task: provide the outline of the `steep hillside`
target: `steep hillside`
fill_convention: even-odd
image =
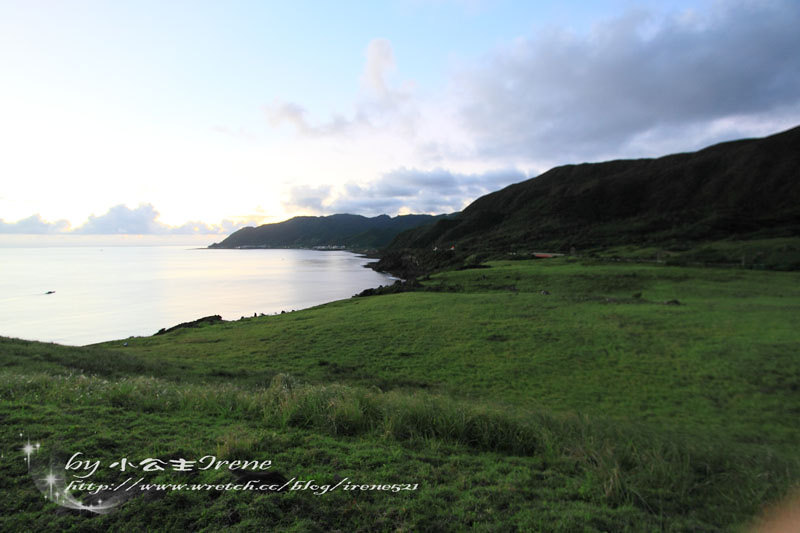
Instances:
[[[797,235],[800,231],[800,131],[799,127],[767,138],[726,142],[692,153],[676,154],[654,159],[624,160],[557,167],[541,175],[479,198],[456,217],[403,233],[390,244],[388,250],[449,248],[454,245],[462,252],[496,251],[507,252],[543,249],[554,251],[625,244],[650,245],[691,241],[707,241],[728,238],[769,238]]]

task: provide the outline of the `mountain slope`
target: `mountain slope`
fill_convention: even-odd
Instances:
[[[721,143],[696,152],[670,155],[656,159],[623,160],[557,167],[541,175],[479,198],[455,217],[400,234],[388,247],[389,251],[455,246],[462,251],[511,251],[535,248],[566,251],[573,247],[611,246],[622,243],[643,244],[721,239],[734,236],[759,238],[796,235],[800,232],[800,131],[800,127],[768,137]]]
[[[318,246],[339,246],[351,248],[380,248],[385,246],[400,232],[437,220],[443,216],[419,215],[407,215],[392,217],[385,215],[370,218],[345,213],[321,217],[301,216],[283,222],[243,228],[235,232],[219,243],[212,244],[209,248],[232,248],[249,247],[272,248],[306,248]]]

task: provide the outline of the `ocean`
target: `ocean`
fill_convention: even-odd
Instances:
[[[135,241],[107,240],[91,244],[81,240],[67,245],[40,245],[22,240],[0,243],[0,335],[4,336],[74,345],[82,345],[136,336],[152,335],[160,329],[217,313],[227,321],[257,313],[271,314],[306,308],[351,296],[367,288],[391,283],[393,278],[364,267],[369,260],[349,252],[284,249],[212,250],[200,248],[195,244],[140,245]]]

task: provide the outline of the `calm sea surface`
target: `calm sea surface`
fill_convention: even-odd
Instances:
[[[268,314],[305,308],[351,296],[361,290],[390,282],[390,278],[363,267],[368,259],[343,251],[277,250],[210,250],[187,246],[88,246],[28,247],[0,246],[0,335],[75,345],[81,345],[133,336],[151,335],[161,328],[215,314],[229,320],[260,313]]]

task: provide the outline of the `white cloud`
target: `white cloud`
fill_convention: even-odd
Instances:
[[[332,185],[323,185],[315,187],[306,185],[299,185],[290,188],[288,194],[289,198],[284,202],[285,207],[289,210],[293,211],[298,209],[303,211],[308,210],[312,212],[319,213],[325,210],[324,204],[330,196],[332,189]]]
[[[272,126],[278,126],[285,122],[291,124],[297,129],[298,133],[305,134],[311,133],[312,129],[307,123],[305,118],[306,110],[297,104],[286,102],[275,102],[272,106],[268,106],[265,111],[269,122]]]
[[[118,205],[110,208],[108,212],[100,216],[90,215],[85,223],[74,230],[75,233],[96,234],[147,234],[166,233],[168,227],[157,220],[159,214],[151,204],[143,204],[132,210],[124,205]]]
[[[385,39],[374,39],[368,44],[366,54],[366,62],[362,78],[362,83],[374,92],[378,97],[384,98],[389,96],[390,91],[385,79],[386,74],[392,71],[396,68],[393,50],[389,41]]]
[[[236,221],[224,220],[219,224],[210,225],[199,221],[190,221],[177,226],[171,226],[159,221],[159,212],[150,204],[142,204],[133,209],[121,204],[112,207],[102,215],[90,215],[87,221],[75,228],[71,228],[68,221],[47,222],[39,214],[11,223],[0,220],[0,234],[56,234],[119,235],[176,235],[227,234],[247,225],[259,225],[261,218],[252,218]]]
[[[360,80],[364,90],[358,94],[350,118],[343,113],[334,114],[330,119],[318,123],[308,118],[310,114],[306,108],[298,103],[278,100],[265,107],[265,113],[269,124],[275,128],[285,124],[293,126],[297,134],[306,138],[341,137],[363,138],[376,135],[415,135],[419,103],[413,99],[414,82],[408,81],[399,86],[395,86],[389,82],[389,74],[396,70],[394,55],[391,43],[385,39],[374,39],[367,44],[365,64]]]
[[[53,222],[47,222],[38,214],[36,214],[12,223],[6,222],[0,219],[0,234],[44,234],[63,233],[69,230],[69,222],[65,220],[60,220]]]

